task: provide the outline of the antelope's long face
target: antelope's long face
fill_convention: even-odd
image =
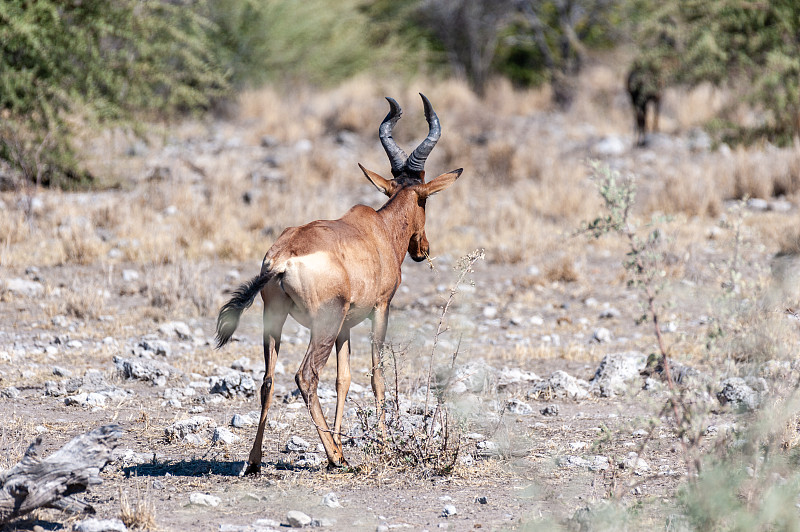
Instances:
[[[429,254],[429,243],[426,236],[425,229],[425,210],[426,198],[420,198],[418,192],[414,191],[418,198],[416,206],[413,213],[411,223],[413,231],[408,248],[408,252],[412,259],[417,262],[421,262],[427,258]]]

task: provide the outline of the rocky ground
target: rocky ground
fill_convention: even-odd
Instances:
[[[213,340],[217,309],[235,287],[257,273],[265,249],[287,225],[340,215],[356,201],[378,206],[381,198],[356,172],[356,160],[376,169],[386,165],[374,134],[386,102],[370,92],[370,106],[341,95],[292,95],[291,106],[271,100],[249,121],[186,125],[162,144],[88,145],[97,173],[123,180],[118,188],[96,192],[21,191],[0,196],[0,402],[0,470],[17,463],[35,437],[51,452],[77,435],[113,422],[123,430],[112,461],[84,497],[98,512],[91,519],[46,509],[6,526],[6,530],[124,530],[123,514],[129,529],[263,531],[308,525],[331,530],[585,529],[612,509],[623,512],[632,530],[684,522],[680,495],[700,456],[737,446],[763,406],[779,404],[797,380],[797,284],[796,199],[782,183],[796,178],[798,155],[790,149],[729,150],[698,130],[654,135],[646,149],[631,149],[628,103],[616,77],[607,75],[610,89],[578,102],[571,114],[518,110],[536,105],[536,96],[501,92],[483,102],[446,84],[430,94],[448,128],[428,165],[441,170],[465,166],[465,178],[430,203],[427,231],[435,257],[432,266],[408,262],[391,310],[386,358],[392,445],[376,455],[368,323],[353,329],[352,380],[344,421],[347,469],[328,472],[318,438],[293,379],[310,337],[291,317],[285,326],[260,475],[240,477],[255,431],[256,394],[263,375],[260,302],[245,314],[231,344],[217,352]],[[629,243],[612,235],[594,241],[575,233],[602,209],[587,175],[589,157],[640,176],[636,210],[642,237],[657,227],[661,251],[650,271],[676,392],[670,391],[663,369],[646,362],[658,349],[644,294],[623,267]],[[441,311],[459,274],[458,257],[485,246],[486,256],[459,287],[444,318]],[[335,404],[335,363],[329,363],[321,376],[320,399],[329,420]],[[790,450],[798,442],[796,426],[789,425],[776,444]],[[670,396],[691,416],[677,427]],[[760,191],[769,191],[744,203],[727,199]],[[272,121],[281,138],[263,133]]]
[[[366,452],[370,436],[356,412],[372,404],[368,374],[368,326],[358,326],[353,341],[354,382],[348,397],[346,452],[355,468],[330,473],[292,376],[308,341],[307,332],[291,320],[285,327],[276,394],[265,440],[265,463],[260,476],[238,477],[252,441],[257,406],[256,391],[262,375],[258,310],[248,312],[233,344],[219,352],[212,349],[214,315],[156,323],[127,323],[125,311],[137,305],[139,276],[135,264],[111,274],[104,288],[112,293],[99,316],[47,315],[63,284],[78,278],[92,285],[97,269],[65,267],[4,271],[0,361],[5,466],[13,464],[36,434],[53,450],[75,435],[106,423],[117,423],[125,431],[101,486],[91,488],[86,498],[97,510],[99,519],[117,518],[122,494],[149,508],[161,529],[271,530],[301,524],[354,530],[512,528],[534,525],[542,517],[560,522],[608,497],[651,502],[654,520],[669,510],[670,500],[687,469],[663,405],[667,392],[662,379],[640,375],[655,344],[648,324],[636,325],[640,297],[619,283],[619,267],[610,259],[591,263],[593,283],[545,281],[534,266],[516,268],[478,262],[472,283],[463,283],[444,321],[450,330],[439,336],[432,379],[459,420],[458,459],[451,475],[421,474],[412,467],[390,467]],[[443,304],[456,275],[449,267],[454,261],[444,257],[433,272],[423,265],[406,264],[404,284],[394,303],[389,337],[398,356],[401,417],[419,430],[432,344]],[[794,373],[788,362],[759,378],[732,380],[707,368],[682,371],[697,400],[707,405],[705,446],[734,429],[744,412],[755,407],[774,379]],[[669,342],[705,334],[706,321],[696,318],[700,309],[686,297],[664,325]],[[253,273],[250,265],[220,264],[211,271],[208,282],[224,291]],[[41,511],[34,520],[15,523],[15,527],[69,528],[74,523],[55,511]],[[319,397],[330,416],[335,399],[333,366],[324,373]],[[77,530],[94,530],[84,523]]]

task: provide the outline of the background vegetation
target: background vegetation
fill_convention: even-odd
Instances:
[[[149,116],[169,117],[182,113],[204,111],[231,101],[239,90],[269,83],[331,85],[364,71],[373,76],[408,76],[428,72],[445,72],[466,79],[477,94],[484,96],[488,81],[500,75],[523,87],[550,82],[554,102],[564,109],[572,105],[577,77],[590,53],[622,45],[643,50],[637,60],[661,67],[668,82],[695,85],[705,81],[734,88],[764,113],[745,130],[724,116],[715,124],[727,141],[767,137],[785,142],[800,130],[800,7],[792,1],[758,2],[745,0],[644,2],[640,0],[501,0],[493,3],[479,0],[402,0],[398,2],[349,0],[332,4],[319,0],[298,3],[290,0],[148,1],[122,0],[111,5],[95,0],[54,1],[2,0],[0,4],[0,157],[13,165],[28,182],[74,186],[92,180],[75,152],[76,123],[109,124]]]

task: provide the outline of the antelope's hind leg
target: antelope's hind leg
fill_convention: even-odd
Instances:
[[[273,397],[275,368],[280,347],[281,332],[291,305],[291,301],[279,288],[267,286],[261,294],[264,301],[263,324],[263,341],[265,365],[265,375],[260,389],[261,411],[254,443],[249,455],[248,463],[243,475],[255,474],[259,472],[261,467],[263,437],[269,408]]]
[[[311,339],[306,354],[296,375],[295,380],[306,404],[317,430],[329,461],[329,467],[338,467],[347,465],[340,445],[337,444],[324,416],[317,392],[320,372],[327,361],[341,329],[349,304],[341,303],[321,310],[312,318]]]

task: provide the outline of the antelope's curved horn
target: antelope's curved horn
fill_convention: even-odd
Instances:
[[[392,136],[392,130],[397,121],[399,120],[402,114],[402,110],[397,102],[392,97],[385,97],[390,106],[390,111],[381,124],[379,128],[379,137],[390,161],[392,173],[395,176],[401,172],[407,159],[407,156],[402,149],[398,147]]]
[[[429,125],[429,134],[412,153],[406,163],[407,169],[413,172],[418,173],[423,171],[425,162],[441,135],[441,129],[439,120],[429,100],[420,92],[423,102],[426,119]]]

